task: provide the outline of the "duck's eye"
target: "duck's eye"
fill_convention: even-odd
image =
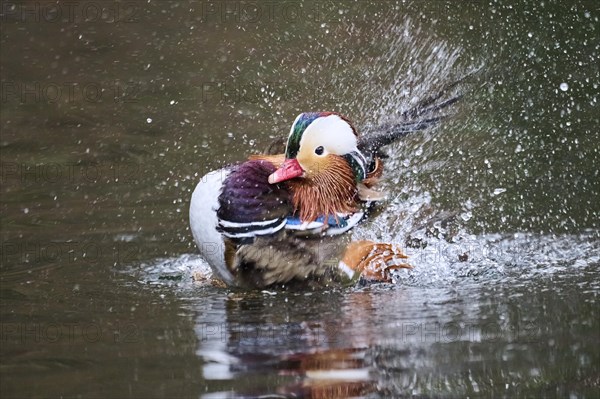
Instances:
[[[322,155],[324,152],[324,147],[322,146],[320,146],[315,149],[315,154],[320,155]]]

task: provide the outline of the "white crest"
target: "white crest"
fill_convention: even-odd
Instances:
[[[357,150],[357,138],[351,126],[339,116],[334,114],[324,117],[317,118],[309,125],[304,132],[300,141],[300,148],[307,146],[309,151],[313,151],[317,146],[323,146],[326,152],[338,155],[345,155]]]

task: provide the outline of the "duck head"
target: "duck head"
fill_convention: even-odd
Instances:
[[[364,157],[357,148],[358,142],[357,132],[350,122],[344,117],[334,112],[311,112],[300,114],[295,120],[291,128],[287,143],[284,162],[282,166],[269,176],[269,183],[273,184],[297,178],[310,180],[328,172],[346,173],[350,170],[355,180],[360,181],[365,178],[366,170],[366,162]]]

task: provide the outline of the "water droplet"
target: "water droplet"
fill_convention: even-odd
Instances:
[[[148,124],[152,123],[153,119],[152,121],[152,118],[148,117],[146,120],[146,121]]]
[[[561,91],[567,91],[569,89],[569,85],[566,83],[564,82],[560,84],[560,87],[559,85]]]
[[[462,220],[467,221],[471,219],[473,215],[472,216],[472,212],[468,211],[466,212],[465,212],[460,215]]]

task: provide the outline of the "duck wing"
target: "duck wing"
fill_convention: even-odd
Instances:
[[[277,169],[272,163],[264,160],[251,160],[235,166],[233,168],[223,183],[222,191],[218,198],[219,206],[217,211],[218,229],[224,236],[234,239],[245,239],[274,234],[286,226],[287,217],[292,213],[292,206],[288,190],[282,185],[268,183],[268,176]]]

